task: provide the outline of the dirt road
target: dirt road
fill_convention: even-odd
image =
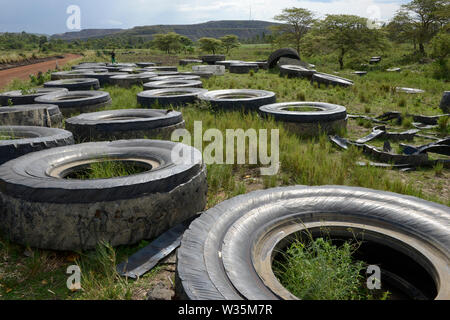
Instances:
[[[52,70],[56,68],[56,62],[60,67],[70,61],[81,57],[80,55],[70,54],[66,54],[63,59],[57,59],[49,61],[19,67],[0,71],[0,89],[6,87],[8,83],[15,79],[20,79],[25,80],[29,79],[29,75],[33,74],[37,74],[39,72],[47,72],[48,70]]]

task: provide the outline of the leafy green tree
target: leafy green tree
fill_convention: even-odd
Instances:
[[[398,14],[402,14],[407,23],[409,23],[414,31],[413,37],[418,41],[420,52],[424,55],[426,54],[425,50],[425,46],[438,32],[443,25],[448,22],[450,18],[448,14],[450,5],[448,0],[414,0],[409,3],[402,5],[401,10]]]
[[[228,54],[231,49],[239,47],[240,45],[238,36],[234,35],[227,35],[219,39],[222,41],[223,46],[226,50],[226,54],[227,52]]]
[[[312,11],[302,8],[288,8],[283,10],[281,14],[274,17],[275,20],[283,23],[272,27],[272,31],[276,34],[276,38],[278,42],[282,43],[286,43],[293,44],[299,54],[300,54],[300,50],[302,38],[307,34],[316,20]]]
[[[212,52],[210,53],[215,54],[222,48],[223,44],[222,41],[214,38],[203,37],[198,40],[199,45],[201,50],[205,52]]]
[[[177,52],[182,48],[181,39],[181,35],[178,34],[174,32],[168,32],[170,33],[162,34],[155,34],[153,38],[154,45],[159,49],[169,54],[173,52]]]
[[[193,49],[194,42],[189,38],[185,36],[180,36],[180,42],[185,54],[192,51]]]
[[[386,45],[386,41],[384,33],[377,29],[368,28],[368,19],[353,15],[327,15],[325,19],[317,23],[312,31],[312,35],[308,39],[310,45],[318,50],[330,53],[336,52],[338,56],[338,61],[341,69],[344,69],[344,60],[348,54],[359,54],[365,51],[371,51],[377,49],[384,49]]]

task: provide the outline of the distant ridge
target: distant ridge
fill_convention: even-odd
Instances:
[[[95,38],[101,38],[111,36],[141,37],[145,40],[151,40],[154,34],[161,33],[174,32],[186,36],[195,41],[202,37],[211,37],[218,38],[229,34],[233,34],[237,36],[241,39],[251,39],[260,36],[271,34],[269,27],[276,24],[271,22],[252,20],[224,20],[222,21],[210,21],[205,23],[186,25],[166,25],[138,26],[131,29],[88,29],[77,32],[69,32],[62,34],[53,35],[51,39],[59,39],[72,41],[77,39],[84,40]]]

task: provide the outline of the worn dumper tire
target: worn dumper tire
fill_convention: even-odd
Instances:
[[[362,248],[372,249],[365,258],[365,263],[381,265],[382,283],[397,285],[406,294],[416,295],[418,290],[425,299],[450,299],[450,207],[409,196],[369,189],[340,186],[294,186],[253,192],[227,200],[208,210],[192,223],[184,235],[177,256],[176,290],[181,298],[196,300],[257,300],[296,299],[276,278],[272,269],[272,263],[277,253],[284,250],[294,240],[307,231],[314,237],[319,237],[323,231],[335,240],[338,236],[345,239],[363,239]],[[398,278],[388,279],[383,274],[395,274]],[[412,284],[417,290],[413,290],[405,284]]]
[[[181,113],[176,111],[148,109],[126,109],[122,110],[113,110],[91,113],[86,113],[66,120],[66,129],[73,133],[74,137],[77,141],[106,141],[124,139],[161,139],[170,140],[172,132],[177,129],[185,128],[185,123]]]
[[[200,88],[204,87],[202,81],[196,80],[171,79],[173,80],[153,81],[144,84],[144,89],[149,90],[157,89],[176,88]]]
[[[64,88],[35,88],[35,92],[28,94],[24,94],[19,90],[0,93],[0,105],[5,106],[9,105],[10,101],[14,105],[21,105],[34,104],[36,98],[45,95],[52,93],[65,93],[69,91]]]
[[[0,126],[0,136],[7,137],[7,140],[3,139],[0,139],[0,164],[4,163],[30,153],[46,149],[62,146],[70,145],[74,143],[73,136],[71,132],[65,130],[54,128],[27,126]]]
[[[13,242],[37,248],[72,251],[94,249],[102,240],[113,246],[135,244],[144,239],[153,239],[177,224],[194,216],[205,208],[207,190],[206,167],[203,163],[201,153],[192,147],[167,141],[155,140],[123,140],[111,142],[95,142],[51,149],[32,153],[0,166],[0,231]],[[121,161],[135,164],[148,171],[131,175],[107,179],[84,180],[65,178],[92,163],[104,161]]]
[[[333,104],[317,102],[289,102],[285,103],[280,103],[262,106],[260,109],[261,114],[272,117],[276,120],[282,122],[291,131],[302,136],[316,136],[324,132],[328,134],[334,134],[346,128],[347,122],[347,112],[344,106]],[[309,108],[315,110],[308,110]]]
[[[97,111],[111,104],[111,98],[108,92],[98,91],[70,91],[72,92],[55,93],[43,96],[36,99],[36,103],[53,104],[57,105],[64,116],[67,117],[75,113],[81,113]]]
[[[267,62],[269,70],[270,69],[275,68],[277,65],[279,59],[283,57],[289,58],[297,60],[301,60],[299,55],[297,51],[295,49],[289,48],[283,48],[273,52],[269,57]]]
[[[149,90],[138,93],[137,98],[138,103],[142,106],[147,107],[152,107],[157,103],[159,106],[166,107],[170,105],[175,106],[184,106],[188,104],[194,103],[198,101],[198,96],[203,93],[207,92],[209,90],[198,88],[170,88],[168,89],[163,89]]]
[[[57,105],[49,105],[34,104],[30,105],[19,105],[11,107],[0,107],[0,125],[29,126],[57,127],[57,128],[62,126],[63,117]]]
[[[260,107],[264,105],[276,103],[276,94],[273,92],[261,90],[235,89],[230,90],[224,90],[208,91],[198,96],[200,100],[210,103],[213,108],[217,110],[232,111],[243,110],[248,112],[253,111],[258,112]]]
[[[83,78],[75,78],[71,79],[68,79],[46,82],[43,87],[50,88],[65,88],[71,91],[95,90],[100,89],[100,84],[97,79]]]

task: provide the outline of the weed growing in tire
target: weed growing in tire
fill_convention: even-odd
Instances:
[[[339,246],[333,244],[331,240],[322,238],[312,239],[306,243],[299,240],[294,241],[283,255],[282,260],[274,262],[274,271],[283,286],[299,299],[306,300],[366,300],[379,299],[386,300],[389,295],[388,291],[379,296],[375,296],[366,288],[365,279],[362,275],[367,266],[364,262],[355,260],[352,255],[358,248],[360,244],[350,241],[348,241]]]
[[[142,166],[137,165],[133,162],[119,161],[112,161],[104,160],[106,161],[97,162],[93,163],[86,167],[80,170],[77,170],[64,178],[71,179],[83,180],[98,179],[106,179],[118,177],[128,176],[148,171],[149,169]]]

